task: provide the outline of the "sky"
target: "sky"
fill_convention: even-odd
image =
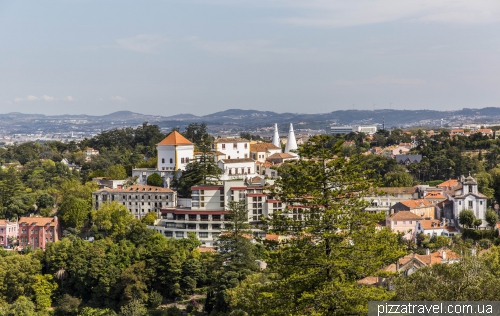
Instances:
[[[234,108],[299,113],[320,113],[350,109],[418,109],[451,110],[500,106],[500,1],[496,0],[163,0],[28,0],[22,1],[0,0],[0,113],[19,112],[51,115],[66,114],[102,115],[122,110],[166,116],[184,113],[203,115]]]

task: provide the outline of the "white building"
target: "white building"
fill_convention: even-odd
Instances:
[[[250,158],[250,141],[246,139],[240,138],[220,138],[215,140],[214,145],[214,151],[217,151],[223,153],[227,159],[231,159]]]
[[[360,133],[359,132],[371,135],[375,134],[377,131],[377,126],[373,125],[369,126],[355,125],[357,126],[353,126],[352,131]]]
[[[348,134],[352,132],[353,131],[353,127],[351,126],[330,126],[330,133],[333,134]]]
[[[221,180],[226,180],[239,178],[244,179],[249,177],[253,177],[258,175],[256,171],[255,165],[255,161],[250,158],[241,158],[239,159],[222,159],[218,161],[218,165],[224,173],[221,176]]]
[[[330,126],[330,133],[333,134],[348,134],[352,132],[361,132],[367,134],[372,135],[377,132],[377,127],[374,125],[368,126],[356,125],[354,126]]]
[[[157,170],[170,171],[185,170],[186,165],[194,158],[194,144],[188,140],[177,131],[173,131],[163,140],[157,144],[157,155],[158,159],[157,164]]]
[[[164,186],[168,187],[173,178],[174,172],[185,170],[185,168],[194,158],[194,144],[188,140],[177,131],[172,131],[167,137],[157,144],[157,168],[132,168],[132,177],[137,176],[137,183],[143,185],[147,184],[147,178],[153,174],[158,174],[163,180]],[[176,176],[180,178],[180,171]]]
[[[269,216],[274,211],[283,208],[281,201],[269,199],[268,195],[264,190],[264,183],[263,179],[256,177],[256,178],[244,180],[232,180],[224,181],[224,185],[209,185],[205,186],[201,185],[192,187],[192,207],[189,209],[180,208],[162,209],[162,218],[156,222],[154,226],[148,227],[155,230],[170,238],[186,238],[188,232],[194,232],[201,242],[203,246],[209,247],[213,247],[218,237],[224,228],[224,223],[228,213],[225,207],[229,204],[229,201],[245,201],[248,209],[248,222],[258,225],[261,216]],[[253,233],[260,236],[265,235],[264,231],[254,227]]]
[[[451,190],[443,192],[447,195],[449,200],[453,202],[453,219],[455,223],[457,223],[461,212],[464,210],[472,210],[477,220],[481,218],[482,222],[481,228],[485,228],[487,224],[485,220],[485,215],[487,207],[487,197],[484,195],[478,192],[478,187],[476,179],[469,175],[467,178],[461,176],[457,185],[451,188]]]
[[[276,153],[281,153],[281,148],[274,145],[275,144],[269,143],[256,143],[254,144],[250,144],[250,152],[251,156],[250,156],[253,160],[261,162],[265,162],[268,157]]]
[[[137,219],[143,218],[150,212],[155,212],[159,214],[161,209],[166,208],[177,207],[177,193],[171,189],[145,185],[135,185],[125,188],[119,188],[115,189],[105,188],[92,193],[93,203],[93,208],[97,209],[104,203],[116,201],[121,204],[127,207],[132,215]]]

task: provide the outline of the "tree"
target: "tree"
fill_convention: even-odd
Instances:
[[[154,173],[147,177],[147,184],[153,186],[162,187],[163,185],[163,181],[160,175]]]
[[[53,282],[53,278],[52,275],[47,274],[43,275],[35,275],[37,281],[32,286],[34,292],[34,296],[37,307],[38,310],[42,310],[47,308],[52,305],[52,298],[53,293],[57,288],[57,284]]]
[[[122,180],[127,178],[127,173],[125,169],[122,165],[114,165],[110,167],[109,167],[106,173],[106,176],[111,179],[116,180]]]
[[[475,219],[475,218],[474,214],[472,210],[462,210],[459,215],[459,223],[463,226],[469,227],[469,228],[473,226]]]
[[[143,303],[139,300],[135,299],[131,301],[126,305],[122,306],[120,310],[120,316],[146,316],[147,314],[147,310]]]
[[[183,196],[190,196],[192,186],[201,184],[205,185],[212,184],[217,184],[220,180],[220,175],[222,174],[222,170],[218,165],[214,158],[214,154],[210,150],[210,143],[206,142],[200,145],[200,152],[192,163],[189,163],[179,179],[177,186],[179,194]]]
[[[412,175],[406,172],[389,172],[384,175],[384,185],[388,187],[409,187],[413,186],[414,179]]]
[[[292,236],[284,242],[278,251],[272,252],[267,268],[273,278],[264,288],[263,296],[271,297],[268,315],[278,311],[282,314],[336,314],[367,313],[367,300],[387,299],[389,295],[380,289],[375,290],[358,286],[356,281],[377,271],[385,265],[392,263],[404,254],[404,245],[399,243],[398,235],[387,229],[376,229],[376,223],[383,219],[383,215],[365,212],[368,203],[361,199],[373,186],[370,176],[373,171],[367,170],[359,156],[353,156],[346,160],[343,156],[335,158],[342,144],[338,142],[332,148],[327,145],[331,142],[332,136],[315,136],[298,149],[299,160],[283,164],[278,170],[281,178],[276,180],[274,189],[272,194],[286,205],[281,211],[274,212],[268,222],[274,232]]]
[[[486,211],[485,215],[485,219],[488,224],[488,227],[489,225],[491,229],[495,229],[497,227],[498,219],[498,215],[495,211],[490,208]]]
[[[103,229],[107,233],[111,235],[111,237],[119,239],[123,238],[129,229],[131,224],[134,219],[127,208],[123,205],[116,201],[110,203],[106,203],[102,204],[98,210],[92,211],[92,219],[97,227]]]
[[[73,228],[80,229],[84,226],[85,220],[87,220],[89,216],[92,207],[88,200],[71,196],[69,196],[62,202],[59,208],[58,213],[63,222],[65,226]]]
[[[35,307],[33,303],[28,298],[24,296],[20,296],[9,308],[8,313],[7,311],[6,316],[36,316],[37,314],[35,311]]]
[[[147,215],[140,220],[147,225],[148,225],[152,226],[158,217],[157,213],[155,212],[148,212],[150,213],[146,214]]]

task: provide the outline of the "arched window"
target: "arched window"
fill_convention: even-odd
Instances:
[[[170,159],[170,163],[173,163],[173,159],[171,157]]]
[[[162,159],[162,163],[165,163],[165,159],[163,157]]]

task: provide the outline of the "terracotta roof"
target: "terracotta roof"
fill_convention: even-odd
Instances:
[[[9,221],[9,222],[5,219],[0,219],[0,225],[3,225],[1,226],[11,224],[16,224],[16,222],[13,222]]]
[[[288,153],[275,153],[268,157],[268,159],[279,159],[296,158],[296,156]]]
[[[217,252],[214,248],[206,247],[199,247],[198,249],[200,253],[209,252],[215,253]]]
[[[439,187],[452,187],[458,184],[458,180],[456,179],[452,179],[448,180],[436,186]]]
[[[358,284],[371,285],[377,285],[378,283],[378,277],[369,276],[357,281]]]
[[[29,225],[34,225],[32,224],[36,223],[36,226],[44,226],[48,224],[50,224],[50,226],[56,226],[57,221],[55,218],[51,217],[21,217],[19,220],[19,224],[26,223]]]
[[[423,218],[409,211],[401,211],[394,214],[390,217],[388,218],[391,220],[420,220]]]
[[[257,143],[253,144],[250,144],[250,152],[269,152],[269,149],[274,150],[280,150],[282,149],[278,147],[271,143]]]
[[[178,132],[177,131],[173,131],[164,139],[159,143],[156,145],[193,145],[193,143],[191,142],[183,136]]]
[[[104,192],[102,191],[111,192],[123,193],[138,192],[144,193],[153,192],[174,192],[174,191],[168,188],[146,185],[134,185],[124,188],[119,188],[111,189],[109,188],[101,189],[95,192]]]
[[[479,129],[475,131],[477,132],[475,133],[488,133],[492,134],[494,132],[490,129]]]
[[[271,167],[272,165],[273,164],[267,161],[265,162],[256,161],[256,164],[262,165],[264,167]]]
[[[266,235],[265,239],[268,240],[278,241],[279,239],[279,235],[275,234],[266,234]]]
[[[251,142],[248,140],[243,138],[219,138],[215,140],[215,143],[231,143],[248,142],[246,143]]]
[[[441,221],[437,220],[420,220],[419,222],[423,229],[427,230],[432,229],[441,229],[444,227],[440,226]]]
[[[447,198],[441,194],[441,192],[434,191],[430,191],[425,195],[424,199],[441,199],[445,200]]]
[[[415,200],[409,200],[401,201],[402,204],[410,208],[415,208],[432,206],[433,205],[431,202],[424,199],[419,199]]]

